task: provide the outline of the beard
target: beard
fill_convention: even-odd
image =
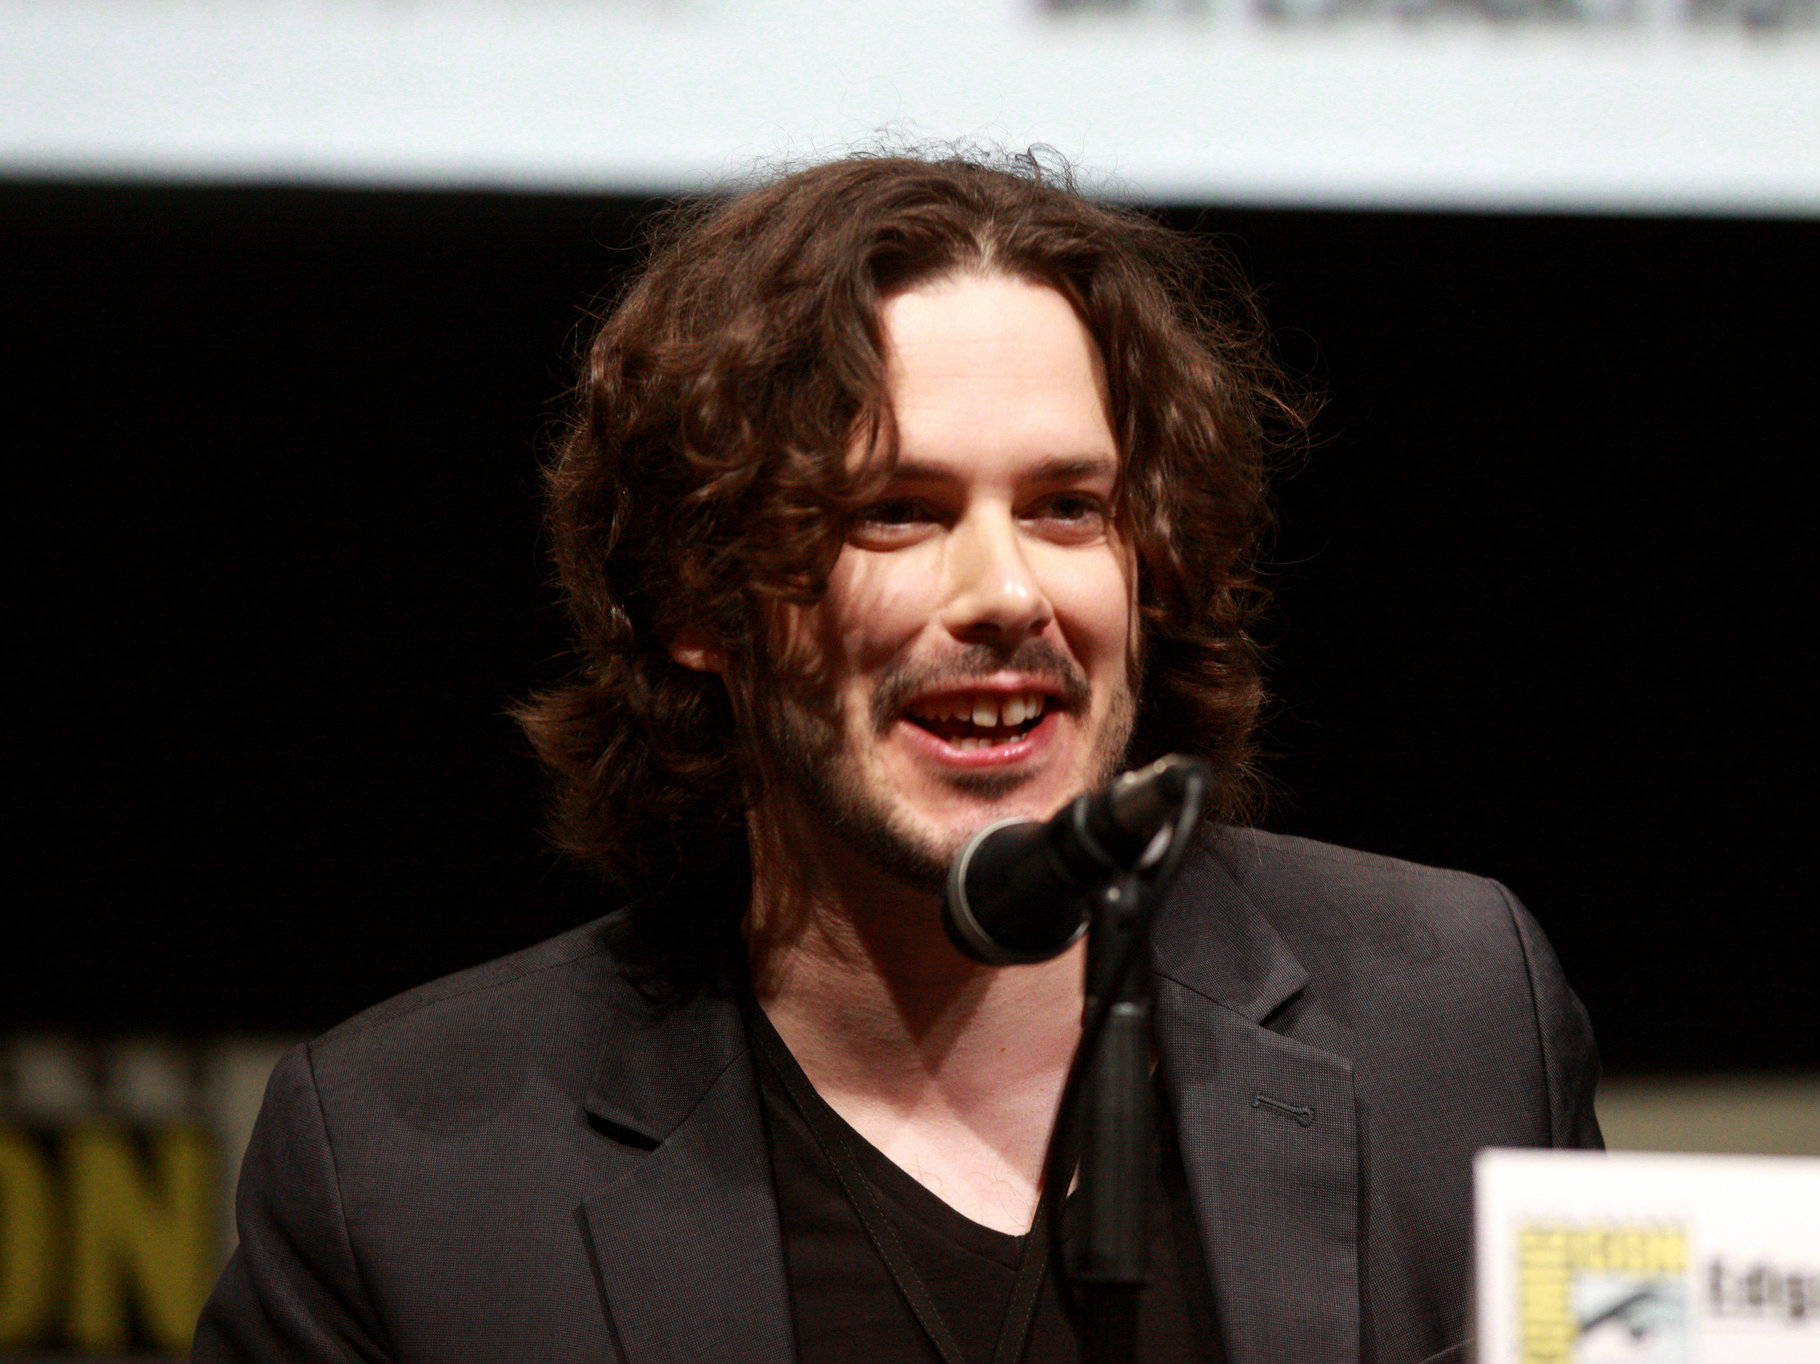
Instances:
[[[845,706],[834,686],[766,671],[750,711],[760,771],[793,799],[798,809],[876,866],[910,888],[932,895],[942,893],[950,864],[971,832],[944,832],[918,827],[907,811],[892,803],[892,793],[867,780],[853,742]],[[1080,666],[1047,640],[1035,639],[1007,652],[976,644],[939,664],[900,664],[880,674],[866,719],[873,738],[882,738],[899,719],[906,704],[917,695],[942,690],[957,690],[1007,668],[1040,679],[1057,689],[1060,707],[1079,718],[1088,715],[1093,693]],[[1127,674],[1113,696],[1084,770],[1084,790],[1097,789],[1122,769],[1135,722],[1142,664],[1134,650]],[[953,772],[944,778],[952,790],[989,801],[1009,795],[1029,779],[1023,773]]]

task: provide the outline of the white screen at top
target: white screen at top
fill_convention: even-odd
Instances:
[[[0,0],[0,175],[647,193],[712,184],[772,162],[812,158],[876,140],[973,139],[1014,148],[1044,142],[1082,165],[1091,184],[1129,198],[1179,202],[1814,215],[1820,204],[1820,0],[970,0],[229,0]]]

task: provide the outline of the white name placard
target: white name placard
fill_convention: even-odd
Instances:
[[[1489,1364],[1820,1364],[1820,1159],[1488,1149],[1479,1155],[1475,1170],[1478,1359]]]

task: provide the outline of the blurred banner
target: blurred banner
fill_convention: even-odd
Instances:
[[[185,1356],[198,1311],[233,1241],[233,1185],[269,1073],[290,1042],[272,1038],[238,1038],[191,1045],[144,1038],[99,1043],[49,1035],[0,1040],[0,1353]]]
[[[904,0],[390,0],[0,0],[0,174],[643,193],[713,184],[753,168],[882,140],[978,139],[1015,148],[1044,142],[1090,169],[1102,190],[1127,198],[1185,203],[1810,215],[1820,212],[1820,0]]]

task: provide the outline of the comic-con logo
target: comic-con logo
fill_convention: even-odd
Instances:
[[[1520,1225],[1518,1232],[1520,1346],[1517,1357],[1525,1364],[1687,1364],[1689,1339],[1686,1233],[1678,1224],[1620,1222],[1575,1224],[1553,1221]]]

